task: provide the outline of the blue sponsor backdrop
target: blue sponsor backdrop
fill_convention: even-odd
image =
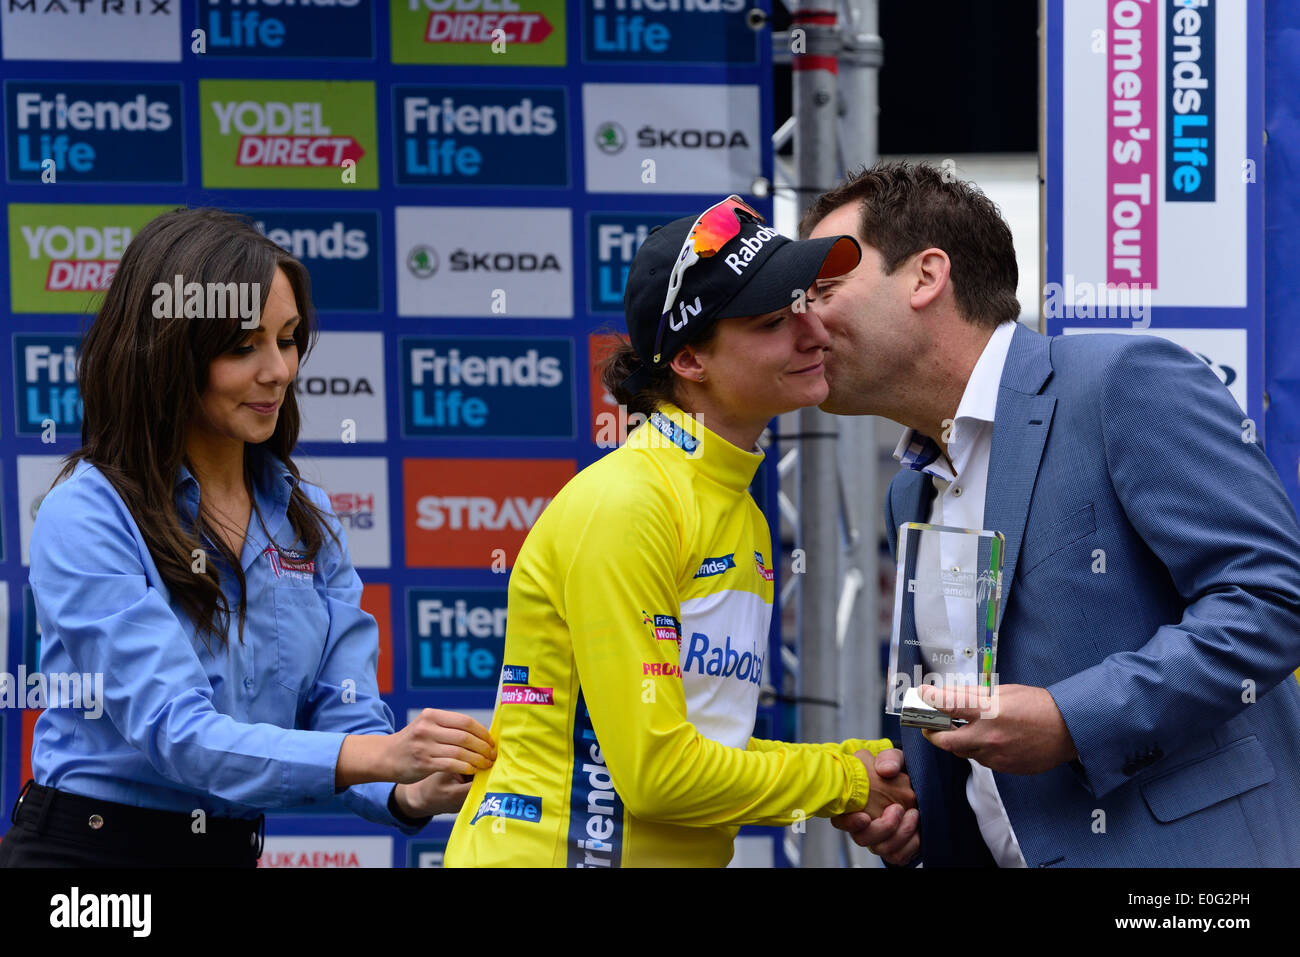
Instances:
[[[762,173],[772,177],[770,32],[747,27],[748,0],[702,0],[689,12],[620,9],[620,1],[567,3],[565,66],[514,66],[508,53],[491,66],[395,65],[390,62],[392,24],[388,1],[301,5],[189,0],[180,6],[180,62],[29,60],[4,62],[5,203],[214,205],[243,212],[309,268],[322,331],[381,332],[387,442],[301,442],[298,453],[318,457],[387,457],[387,512],[373,518],[388,525],[390,555],[403,556],[415,515],[403,515],[405,458],[573,459],[583,468],[608,451],[592,442],[589,335],[619,323],[625,271],[648,228],[716,203],[721,193],[648,194],[630,181],[627,192],[589,195],[583,189],[587,151],[581,109],[583,84],[656,83],[661,103],[681,107],[677,84],[743,84],[761,90],[755,139],[764,144]],[[204,189],[199,84],[201,79],[359,81],[374,83],[378,188],[283,189]],[[509,207],[560,210],[570,217],[573,316],[534,316],[513,302],[510,315],[398,318],[397,290],[409,250],[396,246],[394,209],[399,206]],[[365,568],[367,586],[386,586],[392,639],[379,668],[392,670],[392,690],[384,695],[400,727],[412,709],[434,707],[490,713],[503,660],[501,626],[508,578],[484,562],[481,568]],[[92,294],[84,314],[12,313],[10,269],[0,269],[0,298],[11,356],[0,364],[0,392],[15,408],[0,421],[0,583],[9,592],[8,669],[38,659],[39,635],[19,539],[45,488],[17,482],[19,455],[51,464],[79,446],[80,413],[75,381],[67,381],[66,347],[76,342],[91,318]],[[269,836],[380,835],[393,839],[393,866],[440,864],[451,820],[440,818],[415,839],[364,821],[338,805],[268,814]],[[22,784],[23,722],[14,714],[0,724],[0,830]],[[412,381],[412,353],[421,347],[462,356],[459,385]],[[797,736],[785,704],[761,707],[755,733]],[[775,455],[770,455],[755,484],[755,496],[776,527]],[[403,129],[411,97],[425,97],[428,109],[452,99],[451,120],[414,112],[417,130]],[[765,678],[780,691],[779,610],[775,614]],[[505,230],[489,253],[529,251],[526,234]],[[610,119],[630,131],[667,122],[629,112]],[[33,158],[57,159],[57,182],[43,182]],[[357,368],[319,373],[379,381],[358,359]],[[554,387],[529,383],[544,364],[563,380]],[[777,830],[745,829],[772,839],[774,861],[784,862]],[[770,215],[771,205],[739,182],[734,189]],[[514,384],[487,382],[493,358]],[[54,442],[42,441],[41,421],[56,423]],[[694,150],[682,162],[721,163]],[[469,382],[478,375],[470,358],[484,359],[483,384]],[[460,390],[453,422],[450,389]],[[171,125],[160,129],[163,104]],[[454,229],[445,245],[458,248]]]

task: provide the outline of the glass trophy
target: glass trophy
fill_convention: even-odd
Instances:
[[[923,683],[938,687],[993,688],[996,682],[997,625],[1002,592],[1004,537],[1001,532],[909,523],[899,526],[897,576],[888,676],[886,713],[898,716],[903,726],[948,730],[960,722],[922,702],[917,690]]]

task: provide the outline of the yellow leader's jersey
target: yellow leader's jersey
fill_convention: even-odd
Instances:
[[[503,669],[491,731],[500,753],[491,771],[478,774],[454,827],[444,858],[447,866],[637,866],[726,865],[740,824],[787,826],[813,815],[829,815],[864,808],[870,783],[854,751],[888,749],[888,740],[799,745],[751,738],[767,659],[773,595],[772,546],[766,520],[747,491],[763,455],[740,450],[673,406],[665,406],[614,451],[570,480],[541,515],[523,545],[510,579]]]

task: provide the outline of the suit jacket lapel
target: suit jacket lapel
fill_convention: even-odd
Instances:
[[[1019,326],[1015,330],[1003,372],[996,409],[986,493],[984,528],[1002,532],[1005,537],[1002,602],[999,611],[999,623],[1006,609],[1020,551],[1031,498],[1055,406],[1055,397],[1039,394],[1051,376],[1050,340]]]

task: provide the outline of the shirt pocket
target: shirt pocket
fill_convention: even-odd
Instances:
[[[314,683],[320,669],[329,629],[329,616],[323,600],[313,587],[308,585],[297,587],[281,584],[275,590],[274,602],[276,621],[276,658],[275,677],[278,684],[302,698]]]

